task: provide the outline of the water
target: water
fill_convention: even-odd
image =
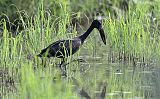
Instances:
[[[83,88],[84,91],[88,93],[89,96],[94,97],[98,97],[99,95],[105,87],[106,85],[106,93],[105,95],[107,99],[155,99],[159,99],[160,95],[159,96],[160,88],[160,74],[159,61],[155,59],[151,61],[146,61],[136,60],[138,61],[134,62],[131,60],[123,61],[123,59],[121,60],[117,60],[120,59],[116,57],[119,55],[114,54],[115,56],[109,55],[113,53],[108,53],[107,49],[98,46],[96,50],[93,48],[88,48],[94,50],[88,50],[87,45],[84,45],[80,51],[80,55],[81,56],[77,55],[72,56],[76,59],[76,58],[80,58],[85,60],[85,62],[80,62],[79,64],[75,62],[72,63],[68,65],[68,73],[69,77],[73,77],[78,80],[76,81],[78,82],[75,86],[75,90],[79,90]],[[48,64],[52,67],[56,61],[60,59],[55,59],[55,58],[50,60]],[[51,78],[44,75],[44,77],[42,77],[42,80]],[[51,75],[53,75],[52,72],[55,68],[54,67],[52,71],[51,69]],[[7,94],[11,94],[13,93],[9,93]]]
[[[94,87],[97,87],[98,86],[98,82],[101,82],[106,81],[107,88],[106,97],[115,99],[119,98],[126,99],[126,98],[131,99],[159,99],[160,85],[160,70],[158,67],[158,61],[150,62],[144,62],[138,61],[135,63],[132,62],[134,61],[125,61],[127,62],[120,61],[116,61],[112,62],[107,60],[108,58],[109,57],[104,57],[104,55],[108,56],[108,54],[103,54],[103,57],[99,56],[97,52],[97,56],[92,57],[94,56],[88,55],[81,56],[79,57],[87,60],[87,62],[85,63],[80,63],[80,69],[83,74],[82,79],[85,81],[89,79],[90,79],[90,84],[92,81]],[[91,94],[95,93],[92,91],[95,90],[94,88],[86,88],[86,90],[88,90]],[[95,79],[97,80],[92,80]]]

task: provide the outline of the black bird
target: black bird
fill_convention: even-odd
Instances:
[[[79,48],[81,47],[85,40],[95,27],[96,28],[97,28],[100,33],[100,35],[104,44],[106,45],[106,40],[103,28],[102,29],[102,25],[98,20],[94,20],[88,30],[83,34],[78,37],[76,37],[70,40],[61,40],[54,42],[50,45],[42,50],[41,49],[41,53],[37,55],[39,56],[37,57],[46,57],[50,58],[51,57],[55,57],[63,59],[60,65],[60,66],[64,63],[64,59],[78,51]]]

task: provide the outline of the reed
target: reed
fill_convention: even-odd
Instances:
[[[101,92],[105,92],[105,99],[113,99],[141,98],[145,99],[149,98],[158,97],[158,93],[159,89],[155,86],[159,86],[159,70],[158,68],[160,52],[159,33],[159,8],[158,4],[160,3],[158,0],[154,2],[142,1],[146,3],[137,2],[135,6],[130,4],[129,8],[127,12],[122,12],[118,8],[120,15],[114,16],[111,10],[115,10],[115,6],[119,5],[117,0],[112,1],[113,5],[110,9],[106,11],[105,0],[99,2],[95,0],[83,1],[72,0],[70,1],[62,0],[52,1],[49,6],[48,2],[41,0],[37,5],[36,11],[32,17],[27,17],[31,15],[31,12],[27,12],[18,10],[18,15],[22,23],[23,30],[19,32],[19,34],[13,37],[11,32],[6,28],[7,20],[3,19],[1,23],[3,29],[2,33],[2,37],[0,37],[0,78],[0,98],[5,99],[9,98],[13,99],[36,98],[44,99],[48,98],[63,99],[80,99],[88,96],[91,98],[100,97]],[[60,70],[55,66],[61,61],[56,58],[46,59],[47,67],[43,68],[42,60],[36,56],[41,50],[53,42],[58,40],[71,38],[84,32],[88,27],[91,20],[97,17],[95,12],[96,8],[103,12],[102,20],[103,28],[107,36],[107,46],[104,46],[100,41],[99,35],[96,30],[89,37],[78,53],[68,58],[68,62],[72,61],[73,59],[82,58],[87,61],[84,63],[73,62],[67,66],[68,74],[68,78],[62,78]],[[75,17],[82,25],[79,26],[72,21]],[[29,0],[28,2],[35,4],[36,3]],[[78,32],[76,27],[81,28]],[[154,15],[151,14],[151,10],[153,10]],[[47,5],[52,9],[48,10]],[[155,5],[154,9],[150,8]],[[156,79],[154,75],[158,75]]]

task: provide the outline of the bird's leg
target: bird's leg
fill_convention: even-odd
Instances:
[[[63,76],[67,77],[67,69],[65,64],[67,60],[67,58],[62,59],[64,60],[63,68],[62,75]]]
[[[82,62],[87,62],[83,59],[75,59],[70,62],[66,63],[67,59],[66,61],[66,58],[63,58],[59,66],[60,70],[61,68],[62,74],[62,75],[66,77],[67,75],[67,70],[66,66],[71,63],[77,61],[79,62],[77,63]]]
[[[67,67],[63,64],[65,63],[65,59],[63,58],[59,66],[59,67],[62,72],[62,76],[63,76],[67,77],[66,68]],[[64,70],[63,71],[63,66],[64,66]]]
[[[66,68],[66,64],[67,65],[73,62],[77,61],[78,63],[81,62],[87,62],[83,59],[76,59],[72,60],[72,61],[65,64],[64,65]]]
[[[66,71],[66,65],[64,64],[63,66],[64,68],[65,73]],[[65,64],[67,61],[67,59],[65,57],[64,62]]]
[[[60,65],[59,63],[59,67],[62,71],[62,66],[64,63],[64,57],[61,61]]]

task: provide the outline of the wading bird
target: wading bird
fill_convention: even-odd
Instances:
[[[94,20],[88,30],[83,34],[78,37],[76,37],[70,40],[60,40],[52,43],[52,44],[47,47],[43,49],[42,49],[40,54],[38,54],[38,57],[49,57],[47,58],[54,57],[61,58],[62,60],[60,66],[61,71],[62,69],[62,65],[65,61],[66,58],[71,55],[78,51],[79,48],[81,47],[85,40],[95,27],[96,28],[97,28],[100,33],[100,35],[104,44],[106,45],[106,40],[103,28],[102,29],[102,25],[98,20]],[[66,71],[66,67],[64,67],[65,69]]]

